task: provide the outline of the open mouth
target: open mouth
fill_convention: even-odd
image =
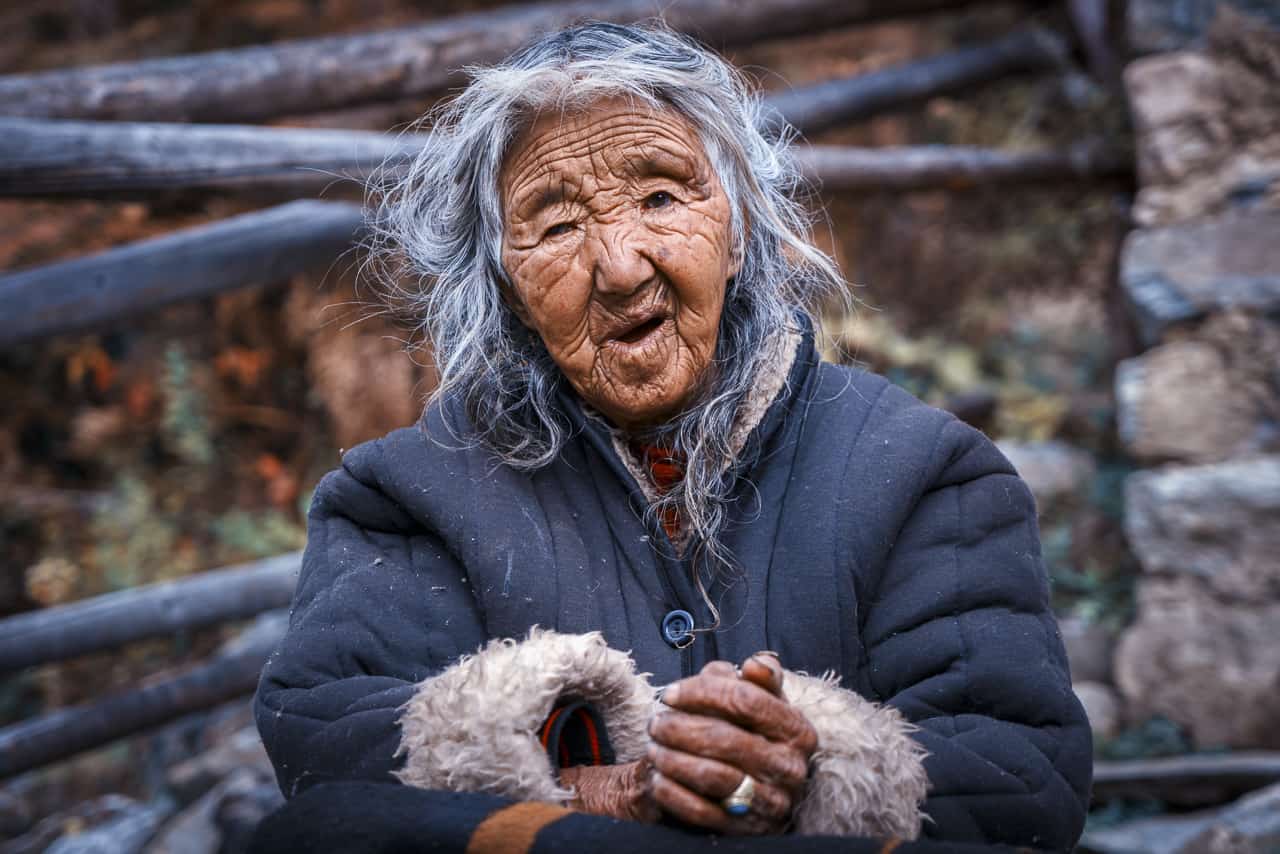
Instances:
[[[638,343],[657,330],[665,323],[666,319],[664,315],[659,314],[651,317],[626,330],[621,334],[616,336],[614,340],[624,344],[634,344]]]

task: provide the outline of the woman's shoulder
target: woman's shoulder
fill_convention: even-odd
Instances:
[[[922,476],[942,477],[944,472],[955,470],[960,474],[978,472],[1014,473],[1012,466],[985,434],[944,410],[925,403],[905,389],[882,376],[864,368],[823,362],[818,365],[816,381],[807,401],[806,430],[817,436],[843,436],[848,454],[864,461],[874,457],[901,469],[919,469]]]
[[[419,527],[424,519],[442,520],[455,515],[454,508],[476,505],[480,491],[493,489],[495,478],[511,477],[511,473],[500,471],[490,453],[456,435],[442,435],[425,422],[397,429],[342,452],[340,465],[325,476],[317,487],[312,510],[336,512],[366,526],[395,532]]]

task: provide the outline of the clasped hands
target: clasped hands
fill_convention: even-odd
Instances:
[[[662,696],[664,708],[649,723],[650,745],[646,756],[633,762],[609,766],[575,766],[561,770],[560,781],[577,792],[571,806],[581,811],[652,823],[666,815],[684,823],[728,834],[763,834],[784,832],[807,783],[809,760],[817,746],[817,734],[803,713],[788,703],[782,693],[783,670],[775,655],[759,652],[744,662],[740,672],[729,662],[717,661],[707,664],[698,675],[670,684]],[[743,816],[730,816],[720,803],[741,784],[746,773],[755,780],[751,811]]]

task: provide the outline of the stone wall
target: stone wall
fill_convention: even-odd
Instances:
[[[1136,619],[1119,640],[1112,669],[1130,723],[1161,715],[1184,726],[1196,747],[1280,747],[1280,397],[1280,6],[1272,3],[1134,0],[1129,7],[1130,41],[1139,51],[1165,50],[1134,60],[1124,72],[1136,133],[1140,188],[1121,266],[1121,280],[1146,351],[1120,364],[1115,381],[1121,439],[1130,455],[1147,467],[1126,483],[1126,532],[1144,571],[1138,583]]]

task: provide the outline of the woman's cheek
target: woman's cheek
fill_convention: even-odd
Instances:
[[[568,253],[538,248],[529,251],[511,273],[517,290],[522,296],[530,311],[540,316],[539,321],[546,323],[545,307],[552,304],[561,311],[573,304],[573,299],[567,299],[573,289],[571,272],[573,265],[572,256]]]

